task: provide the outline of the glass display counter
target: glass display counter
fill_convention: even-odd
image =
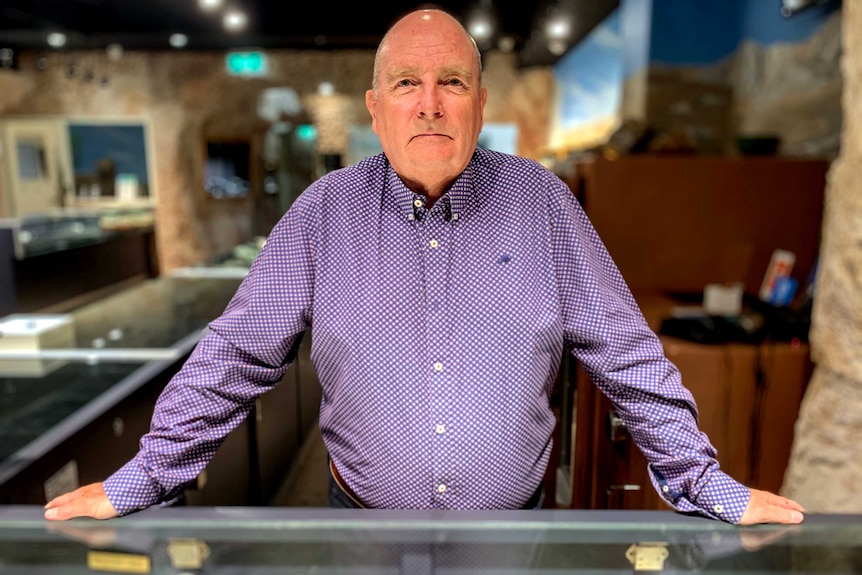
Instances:
[[[40,484],[74,457],[81,478],[100,475],[133,454],[138,438],[146,430],[154,399],[166,381],[202,336],[208,323],[221,313],[242,280],[237,278],[172,278],[166,277],[142,282],[65,314],[51,314],[51,318],[62,317],[71,327],[60,347],[55,347],[58,338],[51,339],[48,349],[16,349],[8,332],[3,338],[7,344],[0,346],[0,503],[35,503],[45,498],[38,490],[25,494],[9,483],[26,470],[42,467],[37,476],[26,480]],[[77,447],[88,447],[101,451],[100,459],[110,463],[102,470],[93,465],[90,473]],[[93,446],[95,427],[107,425],[109,443]],[[27,314],[19,317],[36,322],[47,316],[40,314]]]
[[[390,511],[296,508],[153,508],[127,517],[106,521],[79,519],[54,524],[42,520],[39,507],[11,506],[0,509],[0,572],[58,574],[103,572],[124,573],[315,574],[338,573],[429,575],[433,574],[722,573],[857,573],[862,563],[862,516],[809,516],[803,525],[739,527],[671,512],[639,511]]]

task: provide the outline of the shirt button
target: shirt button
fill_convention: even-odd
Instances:
[[[442,372],[443,370],[443,364],[440,362],[436,362],[433,366],[434,371],[438,372]]]
[[[669,486],[665,485],[662,488],[662,492],[667,493],[669,492]]]
[[[429,244],[432,249],[436,249],[439,245],[438,241],[435,239],[431,239],[433,240],[430,240]]]
[[[451,215],[453,220],[457,220],[458,219],[458,215],[459,214],[455,213]]]
[[[435,430],[437,434],[441,434],[445,433],[446,429],[444,425],[442,424],[437,424],[435,428]]]
[[[713,510],[716,514],[720,514],[723,513],[724,510],[722,505],[721,504],[717,504],[713,506]]]
[[[412,214],[408,214],[407,218],[408,220],[412,220],[414,219],[414,215]]]
[[[441,494],[445,492],[447,488],[446,485],[442,484],[439,484],[437,488],[438,493],[442,493]]]
[[[423,202],[419,199],[415,199],[417,200],[414,200],[413,205],[418,208],[423,206]]]

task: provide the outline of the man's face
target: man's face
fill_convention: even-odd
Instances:
[[[459,25],[442,13],[426,12],[411,16],[401,22],[391,31],[379,56],[377,99],[371,89],[366,93],[366,104],[372,116],[372,125],[392,166],[408,186],[428,189],[453,180],[463,171],[473,154],[483,122],[483,112],[487,94],[485,89],[480,87],[479,63],[470,40]]]

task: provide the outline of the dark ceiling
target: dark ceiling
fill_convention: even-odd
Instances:
[[[171,50],[167,38],[173,32],[183,32],[190,39],[185,50],[222,50],[236,48],[291,49],[304,48],[325,49],[374,48],[391,22],[407,10],[424,5],[419,3],[378,1],[374,2],[291,1],[281,0],[234,0],[247,13],[249,21],[245,32],[232,34],[223,30],[219,13],[209,14],[198,9],[198,0],[0,0],[0,48],[48,50],[46,39],[49,32],[63,31],[68,39],[64,50],[87,49],[102,49],[111,44],[120,44],[126,50]],[[434,4],[447,10],[466,23],[472,11],[478,8],[490,8],[496,16],[498,26],[495,40],[504,35],[512,38],[520,66],[553,64],[560,55],[549,50],[542,29],[547,16],[556,12],[567,14],[571,22],[571,31],[566,46],[574,45],[616,8],[620,0],[506,0],[442,0]]]

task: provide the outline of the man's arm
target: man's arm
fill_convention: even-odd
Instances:
[[[596,385],[613,403],[635,442],[648,460],[650,477],[656,490],[670,506],[679,511],[693,512],[732,523],[800,522],[802,509],[797,503],[769,493],[750,489],[740,484],[720,470],[715,449],[697,426],[697,410],[693,397],[682,384],[678,370],[665,356],[661,342],[647,324],[625,282],[585,214],[564,183],[552,181],[549,201],[555,266],[567,344]]]
[[[104,482],[88,485],[53,500],[46,506],[45,518],[56,519],[85,516],[103,519],[125,514],[176,498],[186,484],[197,476],[210,460],[227,435],[246,418],[255,399],[278,383],[295,357],[303,333],[311,324],[314,267],[312,230],[304,215],[309,202],[298,201],[274,229],[257,259],[223,314],[210,324],[209,333],[199,342],[189,359],[171,380],[157,401],[149,432],[142,437],[139,453]]]

